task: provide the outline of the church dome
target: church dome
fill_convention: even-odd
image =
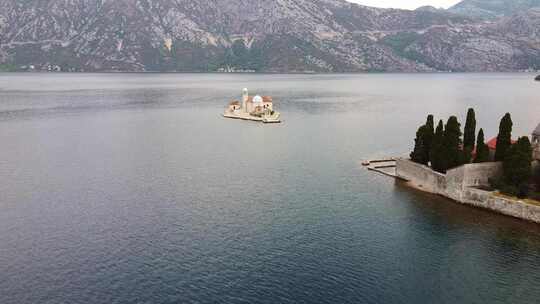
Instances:
[[[253,98],[253,103],[256,104],[262,104],[263,102],[263,98],[261,96],[257,95],[254,97]]]

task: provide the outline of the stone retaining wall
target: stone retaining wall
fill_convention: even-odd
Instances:
[[[469,188],[464,191],[461,203],[472,205],[474,206],[491,210],[510,216],[538,223],[540,223],[540,206],[533,205],[522,201],[496,196],[494,193],[473,188]]]
[[[442,194],[446,188],[446,179],[445,175],[432,170],[428,167],[411,161],[406,159],[396,159],[396,175],[400,178],[406,180],[416,187],[428,192],[436,194]]]
[[[407,159],[398,159],[396,162],[396,173],[398,177],[409,182],[412,186],[424,191],[444,196],[461,203],[491,210],[507,215],[538,223],[540,223],[540,206],[533,205],[519,200],[514,200],[498,196],[491,192],[471,187],[489,186],[489,178],[499,178],[502,174],[502,163],[494,163],[468,164],[448,171],[446,175],[434,171],[429,167],[415,163]]]
[[[471,164],[467,164],[448,171],[446,175],[447,185],[445,193],[441,193],[451,198],[458,201],[462,200],[463,191],[468,188],[473,187],[490,187],[489,179],[496,179],[502,177],[503,169],[502,163],[495,163],[491,163]]]

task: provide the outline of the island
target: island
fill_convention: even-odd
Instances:
[[[404,180],[406,184],[419,190],[443,196],[460,203],[490,210],[506,215],[534,222],[540,223],[540,123],[531,135],[512,138],[513,123],[510,113],[505,114],[500,123],[498,135],[486,142],[483,128],[476,134],[476,121],[474,109],[469,109],[465,126],[463,132],[456,116],[451,116],[445,124],[441,119],[435,126],[433,116],[429,115],[425,124],[420,126],[416,134],[414,149],[408,158],[397,158],[395,164],[395,177]]]
[[[257,95],[253,96],[249,96],[248,90],[246,87],[242,92],[242,102],[235,100],[230,103],[229,104],[224,113],[224,117],[229,118],[256,121],[266,123],[279,123],[281,122],[280,118],[281,114],[273,109],[273,98],[269,96],[263,96]]]

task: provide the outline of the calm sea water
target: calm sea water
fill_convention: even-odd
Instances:
[[[529,134],[540,120],[540,86],[530,74],[312,75],[100,74],[0,74],[0,303],[452,303],[535,303],[540,297],[540,226],[456,204],[441,198],[416,192],[389,178],[369,173],[359,165],[363,159],[408,154],[417,127],[429,112],[441,119],[457,113],[462,121],[468,106],[476,107],[478,121],[489,137],[495,135],[500,117],[508,110],[513,114],[515,134]],[[226,102],[238,97],[244,86],[257,93],[273,96],[285,122],[280,125],[266,125],[220,118]]]

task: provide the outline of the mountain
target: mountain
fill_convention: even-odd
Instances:
[[[540,7],[540,0],[464,0],[447,10],[454,13],[471,17],[480,18],[492,19],[505,16],[509,16],[519,12],[522,12],[535,7]]]
[[[329,72],[392,71],[408,72],[427,71],[509,71],[540,68],[540,35],[540,12],[534,9],[488,23],[442,10],[422,9],[414,11],[365,7],[340,0],[76,0],[0,0],[0,69],[9,70],[29,69],[75,71],[210,71]]]
[[[426,5],[428,6],[422,6],[417,8],[416,11],[422,11],[437,12],[441,12],[445,9],[439,8],[435,8],[437,7]]]

